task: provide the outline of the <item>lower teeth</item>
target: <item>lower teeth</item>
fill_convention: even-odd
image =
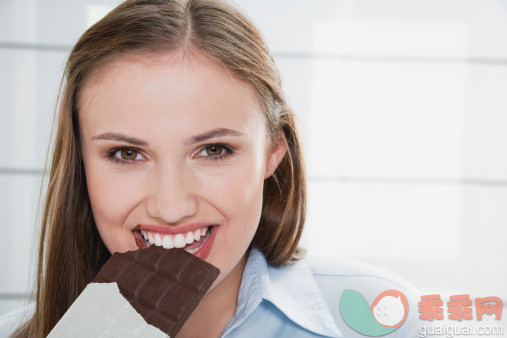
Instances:
[[[209,237],[210,233],[210,229],[207,230],[207,231],[204,239],[200,246],[197,248],[195,248],[190,250],[184,249],[188,252],[192,254],[193,254],[199,250],[204,246],[204,244]]]
[[[192,254],[193,254],[201,248],[196,248],[192,250],[185,250],[188,252]]]

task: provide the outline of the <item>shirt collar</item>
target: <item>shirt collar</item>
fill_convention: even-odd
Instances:
[[[307,263],[303,260],[297,263],[280,267],[269,266],[262,252],[256,248],[252,248],[243,274],[239,292],[236,314],[223,332],[226,334],[242,323],[250,313],[254,311],[263,299],[269,301],[274,305],[291,320],[302,327],[312,332],[329,337],[343,337],[334,320],[325,302]]]

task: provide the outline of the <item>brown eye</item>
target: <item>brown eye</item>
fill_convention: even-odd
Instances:
[[[205,148],[206,150],[206,154],[210,156],[216,156],[221,154],[223,149],[223,147],[218,145],[210,145]]]
[[[120,154],[122,159],[129,160],[135,160],[137,156],[138,153],[135,151],[128,149],[123,149]]]

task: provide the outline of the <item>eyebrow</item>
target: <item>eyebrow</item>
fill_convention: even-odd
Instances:
[[[149,144],[148,143],[142,140],[117,133],[107,132],[100,135],[92,137],[91,139],[94,140],[110,140],[123,142],[138,146],[146,146]]]
[[[233,129],[225,128],[219,128],[211,130],[199,135],[193,136],[184,141],[183,144],[188,145],[208,140],[209,139],[216,137],[231,136],[243,136],[247,135],[243,133]]]
[[[232,136],[243,136],[247,135],[234,129],[224,128],[217,128],[198,135],[193,136],[187,139],[182,143],[185,145],[189,145],[207,140],[215,137]],[[93,140],[110,140],[123,142],[131,144],[137,146],[149,146],[148,142],[132,137],[131,137],[118,133],[107,132],[100,135],[90,138]]]

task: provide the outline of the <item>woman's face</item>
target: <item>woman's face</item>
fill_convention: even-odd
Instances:
[[[81,144],[89,196],[95,220],[100,236],[111,253],[139,249],[151,243],[169,248],[181,247],[217,266],[222,272],[215,285],[226,277],[242,259],[257,229],[261,213],[264,180],[273,173],[286,151],[285,146],[269,147],[262,109],[253,88],[249,85],[235,78],[223,67],[200,54],[171,53],[162,55],[120,59],[107,66],[85,83],[78,100]]]

